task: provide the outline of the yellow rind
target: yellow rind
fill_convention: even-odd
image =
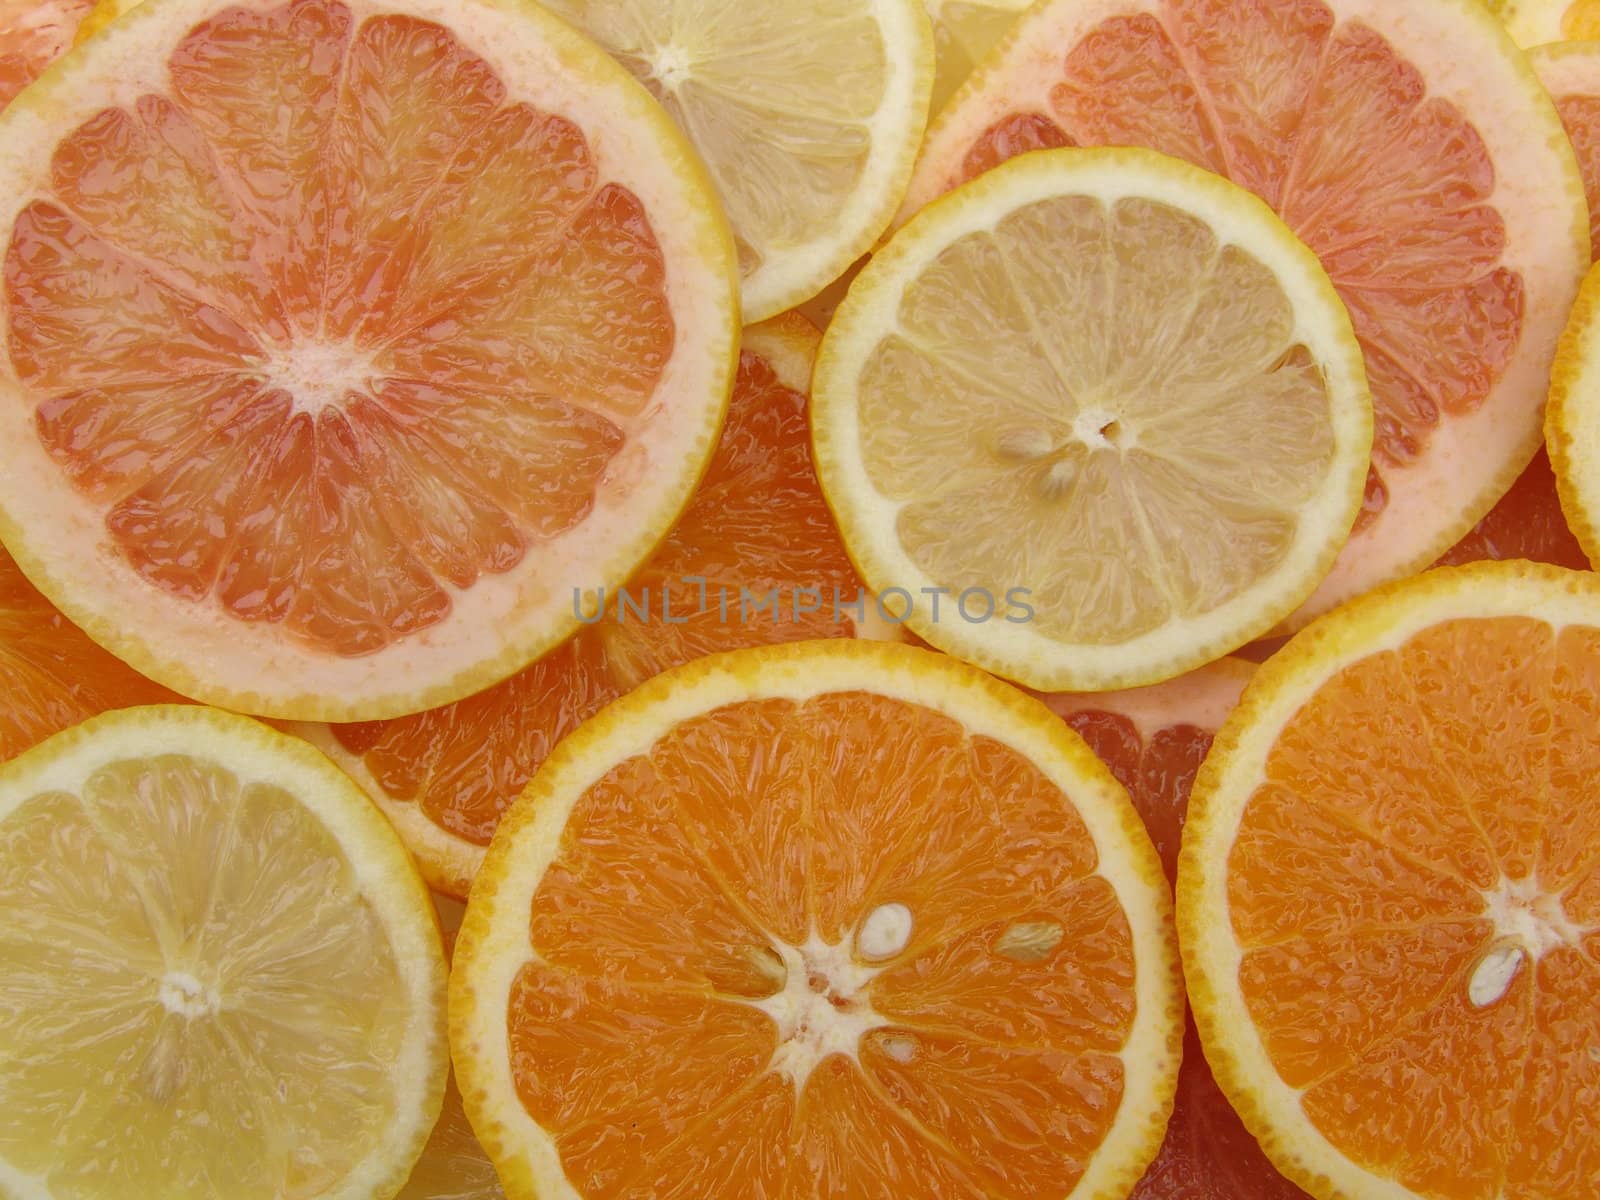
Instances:
[[[512,964],[495,961],[501,947],[526,953],[528,912],[521,892],[535,890],[575,799],[615,763],[641,752],[679,721],[727,703],[771,694],[799,698],[841,690],[868,690],[932,708],[970,727],[981,716],[983,732],[1021,752],[1064,790],[1092,829],[1101,823],[1113,845],[1096,836],[1102,872],[1109,861],[1124,877],[1116,891],[1134,932],[1136,987],[1147,986],[1130,1042],[1142,1045],[1143,1053],[1125,1052],[1130,1081],[1146,1071],[1147,1108],[1135,1120],[1117,1124],[1068,1200],[1123,1200],[1160,1149],[1174,1100],[1182,1042],[1183,1000],[1172,943],[1170,896],[1154,846],[1126,793],[1080,738],[1038,701],[948,656],[893,643],[854,639],[791,643],[716,654],[664,673],[605,708],[558,745],[501,822],[476,881],[456,945],[449,1001],[452,1053],[469,1120],[500,1174],[510,1200],[570,1200],[578,1195],[565,1178],[549,1136],[538,1130],[496,1071],[506,1069],[504,994],[491,976]],[[532,1146],[511,1127],[515,1121],[549,1144]],[[1111,1140],[1117,1139],[1117,1161],[1097,1162]]]
[[[1176,914],[1187,995],[1211,1071],[1232,1106],[1280,1173],[1318,1200],[1428,1200],[1397,1183],[1374,1175],[1339,1153],[1312,1125],[1288,1110],[1298,1107],[1263,1093],[1279,1081],[1274,1073],[1266,1084],[1252,1072],[1247,1058],[1269,1063],[1252,1024],[1231,1019],[1245,1008],[1236,979],[1219,978],[1218,946],[1234,942],[1229,914],[1214,898],[1225,893],[1228,858],[1239,816],[1258,782],[1254,778],[1283,725],[1316,690],[1350,662],[1398,645],[1439,621],[1472,616],[1534,615],[1560,626],[1576,620],[1600,628],[1600,575],[1520,560],[1440,568],[1381,586],[1314,621],[1259,668],[1220,730],[1194,781],[1178,866]]]

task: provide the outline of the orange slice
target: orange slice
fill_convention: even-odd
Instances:
[[[94,6],[94,0],[0,0],[0,110],[5,107],[51,63],[72,45],[78,27]]]
[[[1046,145],[1147,145],[1221,172],[1264,197],[1320,258],[1350,311],[1364,351],[1378,419],[1364,512],[1338,562],[1290,625],[1381,582],[1419,570],[1450,548],[1492,507],[1534,455],[1550,358],[1589,255],[1581,180],[1549,99],[1499,24],[1474,0],[1294,0],[1268,5],[1212,0],[1049,0],[1028,13],[931,129],[902,214],[1008,157]]]
[[[1236,705],[1256,666],[1238,658],[1224,658],[1176,679],[1148,687],[1094,695],[1056,694],[1043,698],[1081,736],[1125,787],[1160,853],[1169,881],[1175,878],[1177,857],[1192,783],[1218,728]],[[1193,1022],[1186,1023],[1183,1057],[1174,1109],[1162,1148],[1128,1200],[1303,1200],[1306,1194],[1276,1171],[1223,1095],[1207,1065]]]
[[[1600,578],[1522,562],[1438,570],[1383,590],[1316,623],[1266,663],[1219,735],[1197,779],[1178,872],[1180,930],[1192,1009],[1216,1076],[1280,1170],[1315,1195],[1509,1200],[1590,1195],[1600,1172],[1600,1141],[1582,1134],[1600,1120],[1600,805],[1593,784],[1600,765],[1596,720],[1600,691]]]
[[[1122,790],[1077,737],[1043,706],[951,658],[910,647],[840,639],[752,649],[703,659],[648,682],[563,741],[503,823],[475,886],[461,933],[451,991],[452,1045],[468,1111],[511,1196],[844,1197],[1125,1196],[1158,1147],[1172,1096],[1181,1025],[1159,862]]]
[[[49,736],[98,713],[114,708],[178,701],[178,697],[145,678],[95,644],[65,618],[30,583],[0,545],[0,762],[10,759]]]
[[[698,159],[651,98],[594,46],[535,5],[414,0],[177,0],[134,10],[91,38],[0,118],[6,364],[0,370],[0,534],[40,589],[97,641],[176,691],[252,712],[298,719],[386,717],[447,702],[504,678],[573,630],[572,590],[621,582],[663,537],[706,464],[731,384],[737,332],[732,241]]]
[[[883,629],[842,548],[817,484],[811,463],[806,396],[818,334],[803,319],[792,315],[747,330],[728,420],[710,468],[681,522],[623,592],[607,594],[604,618],[584,627],[564,645],[503,683],[455,704],[384,722],[307,728],[303,731],[361,783],[396,824],[434,888],[464,897],[501,815],[557,742],[600,708],[660,671],[717,650]]]

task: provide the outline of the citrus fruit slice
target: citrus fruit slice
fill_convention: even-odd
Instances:
[[[934,59],[932,33],[919,0],[813,0],[803,5],[766,0],[547,0],[545,5],[594,37],[649,88],[697,147],[718,187],[737,241],[745,321],[758,322],[798,306],[843,272],[885,230],[900,202],[926,123]]]
[[[3,323],[9,358],[0,371],[0,534],[38,587],[96,640],[175,691],[265,715],[304,719],[390,716],[450,701],[508,675],[574,629],[570,591],[623,581],[664,535],[706,464],[726,404],[737,340],[733,260],[727,228],[691,149],[649,96],[593,45],[535,5],[424,0],[176,0],[131,12],[85,43],[0,117],[0,228],[6,229]]]
[[[1584,41],[1540,46],[1529,52],[1529,59],[1554,103],[1574,149],[1589,204],[1591,249],[1592,256],[1600,257],[1600,43]]]
[[[471,1129],[453,1073],[448,1078],[440,1115],[409,1179],[393,1200],[506,1200],[493,1166]],[[452,953],[455,937],[464,914],[464,906],[455,899],[435,894],[433,898],[443,934],[447,957]]]
[[[52,738],[0,769],[0,962],[0,1003],[7,1015],[0,1036],[0,1192],[29,1200],[120,1200],[132,1196],[181,1200],[380,1199],[392,1196],[416,1160],[439,1108],[447,1064],[444,1022],[445,966],[428,895],[396,836],[351,782],[309,746],[244,718],[191,706],[157,706],[104,714]]]
[[[1080,735],[1128,791],[1157,849],[1170,882],[1173,878],[1193,778],[1220,727],[1255,670],[1255,664],[1229,656],[1173,680],[1143,688],[1092,695],[1056,694],[1042,698]],[[1305,1193],[1278,1173],[1246,1129],[1214,1080],[1191,1020],[1187,1024],[1175,1106],[1160,1151],[1128,1200],[1304,1200]]]
[[[1337,554],[1360,505],[1373,425],[1359,349],[1343,306],[1317,261],[1259,199],[1225,180],[1150,150],[1103,149],[1032,154],[965,185],[922,212],[867,264],[828,329],[815,371],[813,429],[819,477],[853,560],[876,593],[909,602],[908,625],[930,644],[1040,690],[1098,690],[1160,681],[1220,656],[1270,629],[1305,599]]]
[[[1488,560],[1526,559],[1574,569],[1587,569],[1590,563],[1564,517],[1550,458],[1543,446],[1503,498],[1459,543],[1439,559],[1437,565],[1450,566]]]
[[[179,697],[146,679],[94,643],[60,614],[31,584],[0,545],[0,763],[11,758],[48,737],[88,717],[113,708],[178,701]]]
[[[1600,407],[1593,402],[1600,385],[1600,265],[1588,274],[1562,339],[1553,368],[1546,415],[1546,440],[1562,507],[1567,523],[1591,563],[1600,565]]]
[[[1600,865],[1600,741],[1595,734],[1600,674],[1600,578],[1531,563],[1491,563],[1433,571],[1341,608],[1301,634],[1260,669],[1198,774],[1178,872],[1180,936],[1195,1019],[1217,1078],[1282,1172],[1317,1196],[1524,1200],[1588,1195],[1600,1173],[1600,1143],[1585,1134],[1600,1117]]]
[[[1169,880],[1174,878],[1190,789],[1217,729],[1234,707],[1257,665],[1230,655],[1176,678],[1141,688],[1092,694],[1056,693],[1041,697],[1089,746],[1127,790],[1155,846]]]
[[[971,73],[974,67],[1013,25],[1032,0],[922,0],[933,24],[936,54],[930,113],[937,114]]]
[[[965,179],[1015,154],[1043,146],[1136,144],[1171,153],[1223,174],[1265,198],[1321,259],[1348,308],[1363,347],[1377,417],[1363,516],[1339,559],[1291,627],[1372,586],[1420,570],[1450,548],[1491,508],[1533,456],[1553,350],[1590,254],[1580,176],[1549,99],[1502,28],[1475,0],[1290,0],[1269,5],[1222,0],[1049,0],[1029,12],[932,128],[903,210],[907,214]]]
[[[754,648],[699,660],[651,680],[561,743],[502,824],[472,892],[451,984],[452,1046],[468,1111],[511,1196],[835,1197],[1125,1196],[1159,1145],[1174,1087],[1182,1015],[1159,863],[1123,791],[1077,737],[1043,706],[943,654],[861,639]]]
[[[1549,43],[1600,38],[1600,5],[1593,0],[1495,0],[1491,5],[1518,44],[1524,47],[1536,47]]]
[[[76,31],[93,6],[93,0],[0,0],[0,109],[4,108],[52,62],[73,44]]]
[[[555,744],[597,710],[660,671],[714,651],[772,642],[880,631],[873,600],[865,598],[822,499],[811,464],[806,397],[818,334],[803,319],[790,315],[747,330],[726,426],[710,468],[682,520],[624,591],[606,595],[603,615],[556,650],[499,685],[451,705],[394,720],[300,729],[363,786],[396,825],[433,887],[464,898],[498,820]]]
[[[81,43],[97,33],[113,21],[138,5],[143,0],[96,0],[87,15],[79,22],[73,40],[74,45]]]

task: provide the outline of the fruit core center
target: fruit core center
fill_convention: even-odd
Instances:
[[[784,968],[784,985],[770,996],[744,1001],[768,1014],[777,1026],[779,1043],[767,1068],[786,1076],[800,1090],[814,1069],[825,1059],[837,1053],[856,1060],[862,1036],[891,1022],[874,1010],[868,992],[871,981],[884,968],[861,962],[861,946],[853,954],[849,943],[827,943],[814,932],[799,947],[776,941],[773,947]],[[861,933],[866,934],[873,919],[869,917]]]
[[[1102,407],[1089,407],[1079,412],[1074,420],[1072,430],[1073,437],[1092,450],[1121,449],[1126,447],[1129,432],[1113,412]]]
[[[305,339],[269,350],[263,371],[269,386],[283,390],[292,398],[295,410],[315,416],[327,407],[341,404],[351,393],[372,392],[376,371],[370,354],[348,341],[333,342]]]
[[[215,991],[189,972],[178,970],[167,971],[159,983],[158,996],[162,1004],[170,1013],[190,1019],[208,1016],[217,1012],[221,1006],[220,998]]]
[[[1494,888],[1483,893],[1486,917],[1494,926],[1494,938],[1475,963],[1467,981],[1468,999],[1476,1007],[1488,1007],[1503,998],[1526,963],[1536,962],[1556,946],[1577,946],[1590,931],[1567,917],[1559,895],[1540,889],[1536,878],[1502,878]]]
[[[687,49],[676,43],[668,43],[657,48],[651,56],[649,66],[652,75],[667,91],[675,90],[689,79],[691,73],[692,59]]]

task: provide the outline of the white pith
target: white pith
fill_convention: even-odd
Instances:
[[[333,342],[314,339],[301,339],[286,345],[269,347],[261,372],[268,386],[288,392],[293,401],[295,410],[315,416],[326,408],[342,404],[350,393],[370,393],[376,380],[372,354],[351,341]]]
[[[741,1001],[767,1014],[776,1024],[780,1041],[768,1068],[784,1076],[800,1090],[820,1061],[836,1053],[857,1061],[860,1041],[868,1032],[891,1023],[873,1009],[865,990],[883,968],[863,965],[854,960],[847,943],[829,944],[813,930],[801,947],[773,942],[785,969],[784,985],[770,997]]]

